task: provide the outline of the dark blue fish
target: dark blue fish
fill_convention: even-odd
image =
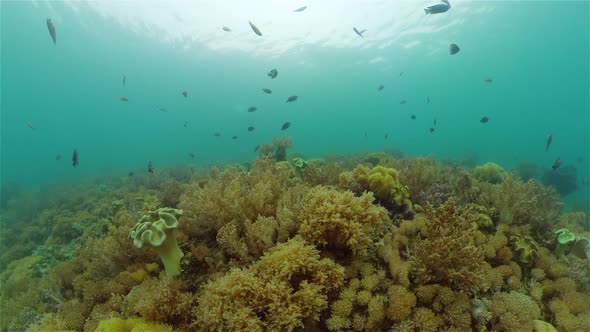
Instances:
[[[251,107],[246,111],[250,112],[254,112],[258,109],[255,107]]]
[[[382,91],[384,89],[384,85],[379,85],[378,90],[378,91]]]
[[[487,123],[489,120],[490,119],[486,116],[485,116],[481,118],[480,121],[482,123]]]
[[[411,115],[410,118],[411,120],[415,120],[416,118],[416,116],[415,115]]]
[[[272,94],[272,91],[271,90],[267,88],[264,88],[261,90],[267,94]]]
[[[126,75],[123,75],[122,87],[123,86],[127,85],[126,84]]]
[[[364,38],[363,33],[367,30],[365,29],[361,31],[360,31],[355,27],[353,27],[353,31],[358,35],[363,38]]]
[[[554,163],[554,166],[553,164],[552,168],[554,171],[560,167],[562,163],[559,157]]]
[[[457,46],[459,45],[454,44],[450,44],[449,49],[450,55],[452,55],[457,54],[460,50],[461,49]]]
[[[255,130],[256,129],[252,126],[249,126],[248,129],[249,132],[251,132]]]
[[[72,157],[72,164],[75,168],[78,164],[78,153],[77,149],[74,149]]]
[[[287,122],[283,124],[281,128],[281,130],[285,130],[289,128],[291,125],[291,123],[289,122]]]
[[[55,26],[54,24],[50,18],[47,18],[47,26],[51,37],[54,43],[54,46],[56,43],[56,31]]]
[[[149,161],[148,166],[148,172],[152,174],[153,174],[154,170],[153,165],[151,161]]]
[[[444,3],[434,5],[424,8],[425,14],[434,14],[443,13],[447,11],[451,8],[451,6],[448,0],[440,0]]]
[[[303,12],[307,7],[308,6],[304,6],[299,8],[295,10],[293,11],[295,12]]]
[[[299,97],[295,95],[290,97],[285,101],[288,103],[290,103],[296,101],[298,98]]]
[[[278,73],[277,69],[272,69],[267,75],[273,79],[277,77]]]
[[[429,132],[432,133],[436,130],[434,129],[436,128],[432,127],[430,129],[429,127]]]
[[[259,36],[262,36],[262,34],[260,30],[251,22],[250,21],[248,22],[251,28],[254,32],[256,34]]]

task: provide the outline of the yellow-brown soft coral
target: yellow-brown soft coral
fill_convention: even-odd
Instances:
[[[356,198],[351,191],[342,192],[324,187],[316,187],[310,191],[307,196],[301,217],[301,223],[298,232],[308,241],[326,247],[330,250],[348,249],[354,254],[363,254],[372,242],[371,233],[388,221],[387,211],[383,208],[373,205],[374,196],[370,193],[365,193]]]
[[[513,291],[509,293],[499,292],[494,294],[489,305],[489,309],[492,314],[492,321],[496,330],[507,331],[532,331],[533,327],[533,320],[539,319],[541,315],[540,309],[532,299],[523,293]]]
[[[412,260],[412,271],[416,282],[421,284],[436,283],[449,286],[455,289],[470,290],[478,290],[484,287],[484,278],[483,271],[484,261],[483,246],[476,246],[474,239],[477,232],[476,215],[458,210],[455,206],[453,200],[449,200],[437,209],[430,207],[425,210],[429,220],[423,230],[421,238],[417,239]]]
[[[256,263],[248,269],[233,269],[226,275],[205,285],[203,294],[198,299],[198,304],[193,313],[194,320],[193,329],[201,331],[215,331],[219,330],[230,331],[290,331],[297,327],[304,328],[304,320],[318,320],[322,311],[328,306],[328,292],[342,284],[344,276],[343,268],[328,259],[320,259],[318,250],[300,238],[294,238],[271,249]]]
[[[340,175],[340,186],[350,190],[356,194],[359,195],[366,191],[371,191],[383,206],[399,212],[413,211],[413,207],[410,198],[407,186],[400,184],[398,171],[394,169],[381,166],[377,166],[371,169],[361,165],[358,165],[353,172],[345,172]]]

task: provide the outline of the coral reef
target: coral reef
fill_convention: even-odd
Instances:
[[[474,170],[456,161],[441,162],[430,158],[408,158],[398,154],[379,152],[305,160],[295,153],[285,162],[290,139],[282,136],[256,162],[224,165],[212,169],[203,165],[182,165],[121,176],[106,176],[75,185],[53,186],[32,192],[14,191],[2,206],[0,222],[1,331],[301,331],[586,331],[590,329],[589,217],[587,212],[563,212],[557,191],[535,180],[525,181],[488,163]],[[161,247],[168,240],[173,258],[161,258]],[[151,243],[160,247],[137,249]]]

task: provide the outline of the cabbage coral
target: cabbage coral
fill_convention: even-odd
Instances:
[[[328,259],[320,259],[318,250],[300,238],[294,238],[271,249],[256,263],[248,269],[233,269],[226,275],[205,285],[204,290],[194,311],[194,329],[201,331],[290,331],[298,327],[304,328],[304,320],[319,320],[320,314],[328,305],[328,292],[340,286],[344,279],[343,268]]]
[[[371,233],[381,227],[389,220],[385,209],[372,204],[374,199],[372,193],[365,193],[356,198],[351,191],[342,192],[324,187],[317,187],[308,192],[301,216],[301,222],[298,233],[310,242],[321,245],[333,250],[348,249],[354,254],[363,254],[371,244]]]
[[[141,248],[145,243],[154,248],[159,255],[164,265],[168,279],[180,274],[180,260],[184,255],[178,246],[175,236],[174,231],[178,226],[178,218],[184,211],[170,208],[162,208],[155,211],[152,211],[142,217],[137,223],[129,232],[129,238],[133,240],[134,247]]]

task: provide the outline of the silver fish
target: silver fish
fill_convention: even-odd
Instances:
[[[225,26],[223,26],[222,29],[227,32],[231,32],[231,29],[229,27]]]
[[[303,12],[307,7],[308,6],[304,6],[299,8],[295,10],[293,11],[295,12]]]
[[[262,36],[262,34],[260,30],[251,22],[250,21],[248,22],[250,26],[256,35],[257,34],[258,36]]]
[[[55,26],[51,19],[49,18],[47,18],[47,26],[52,39],[54,43],[54,46],[56,43],[56,31]]]

